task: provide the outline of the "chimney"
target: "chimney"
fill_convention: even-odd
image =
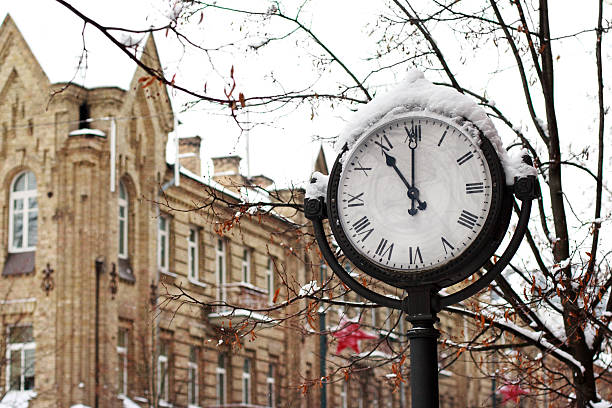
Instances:
[[[179,138],[179,147],[180,165],[196,175],[201,177],[201,161],[200,157],[201,137],[196,135],[197,136]]]
[[[274,183],[274,181],[270,178],[264,175],[259,175],[251,177],[250,181],[251,183],[260,187],[264,189],[266,189]]]
[[[239,156],[226,156],[220,157],[212,158],[213,166],[213,179],[223,185],[237,191],[241,186],[245,184],[245,180],[240,173],[239,168],[241,157]]]

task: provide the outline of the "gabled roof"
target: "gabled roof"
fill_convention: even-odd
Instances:
[[[83,32],[83,23],[75,16],[62,14],[59,21],[54,16],[51,22],[43,13],[32,12],[26,16],[21,16],[14,21],[11,15],[7,14],[0,28],[0,35],[6,30],[15,31],[27,46],[28,53],[32,54],[48,79],[50,83],[62,83],[71,82],[87,88],[106,87],[118,87],[128,91],[134,79],[137,64],[114,45],[95,28],[88,24]],[[154,40],[151,35],[148,39],[141,38],[138,48],[138,57],[144,48],[150,50],[148,58],[158,59],[152,62],[156,67],[160,66]],[[83,41],[88,52],[83,55]]]

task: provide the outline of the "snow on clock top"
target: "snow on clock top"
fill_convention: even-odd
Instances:
[[[524,176],[537,174],[533,167],[523,163],[522,156],[527,153],[521,150],[516,156],[509,156],[491,120],[481,106],[468,96],[460,93],[453,88],[434,85],[424,77],[423,73],[417,70],[410,70],[405,81],[386,94],[376,97],[357,111],[341,133],[335,145],[336,151],[340,152],[345,143],[350,150],[368,131],[377,127],[383,122],[408,111],[428,111],[443,115],[450,118],[456,118],[459,126],[464,118],[474,124],[491,142],[502,163],[506,177],[506,184],[510,185],[514,184],[514,178]],[[476,130],[466,126],[461,126],[465,132],[474,136],[474,141],[478,140]]]

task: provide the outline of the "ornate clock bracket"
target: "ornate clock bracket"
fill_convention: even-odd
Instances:
[[[413,398],[413,408],[428,408],[438,406],[438,367],[431,362],[437,360],[437,339],[440,333],[433,325],[438,320],[437,313],[446,307],[464,300],[485,288],[502,272],[518,249],[527,229],[533,200],[539,196],[539,187],[535,175],[516,179],[512,191],[515,197],[521,201],[521,205],[518,223],[513,235],[504,252],[495,264],[488,262],[486,266],[487,272],[472,284],[451,294],[445,295],[439,293],[440,289],[434,285],[411,286],[404,288],[407,296],[401,300],[382,295],[364,287],[357,281],[341,266],[329,244],[322,221],[327,218],[325,199],[306,199],[304,205],[306,218],[312,221],[315,238],[327,263],[341,280],[353,291],[376,304],[403,311],[407,319],[414,326],[406,333],[410,340],[411,356],[411,389],[419,391],[418,398]],[[531,163],[530,157],[526,157],[525,162]]]

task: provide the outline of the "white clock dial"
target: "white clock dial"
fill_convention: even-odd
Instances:
[[[492,179],[485,156],[473,140],[449,120],[425,115],[414,114],[389,122],[369,133],[347,153],[338,186],[338,217],[349,242],[363,256],[381,267],[401,271],[422,271],[441,267],[460,256],[472,243],[482,229],[491,207]]]

